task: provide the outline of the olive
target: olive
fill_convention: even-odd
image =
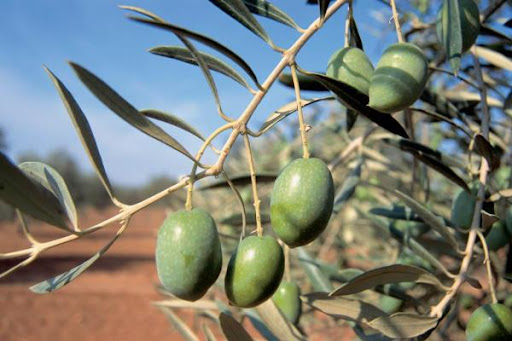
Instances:
[[[222,265],[222,253],[220,240],[217,232],[216,225],[210,214],[199,208],[188,211],[184,210],[169,214],[159,229],[156,244],[156,266],[159,279],[165,289],[179,298],[190,301],[194,301],[202,297],[219,276]]]
[[[509,241],[511,237],[508,233],[507,229],[504,222],[500,221],[494,223],[491,228],[489,232],[485,237],[487,246],[490,250],[495,251],[505,246]]]
[[[379,299],[378,306],[380,309],[388,314],[392,314],[398,311],[399,311],[403,304],[403,300],[390,296],[386,295],[382,295]]]
[[[295,247],[307,244],[317,238],[327,225],[333,210],[334,194],[333,180],[330,171],[324,162],[316,158],[298,159],[293,161],[284,168],[276,179],[271,196],[270,211],[271,226],[278,237],[285,243],[291,247]]]
[[[471,225],[472,221],[474,208],[476,203],[476,197],[478,189],[476,185],[472,185],[471,188],[471,193],[461,189],[460,191],[456,193],[452,202],[451,218],[451,222],[457,227],[464,229],[469,229]],[[483,209],[487,212],[493,214],[494,212],[494,204],[491,202],[484,202]]]
[[[393,113],[404,109],[410,106],[419,98],[423,91],[426,84],[428,73],[428,64],[426,56],[419,47],[411,43],[396,43],[391,45],[385,50],[380,59],[372,76],[369,91],[369,106],[379,111],[387,113]]]
[[[374,70],[373,65],[363,50],[355,47],[345,47],[333,53],[328,63],[326,72],[327,76],[334,78],[354,88],[364,94],[368,95],[370,80]]]
[[[290,322],[294,324],[297,324],[301,314],[302,310],[302,306],[300,296],[300,289],[297,284],[293,282],[283,281],[277,290],[272,297],[272,299],[276,305]]]
[[[462,52],[467,51],[475,42],[478,36],[480,29],[480,13],[477,4],[472,0],[459,0],[459,13],[461,30],[462,40]],[[448,9],[448,2],[444,1],[442,6],[438,13],[436,27],[438,39],[444,44],[444,37],[443,26],[448,28],[449,24]]]
[[[225,292],[231,304],[240,307],[247,308],[257,306],[271,297],[278,288],[282,278],[284,269],[284,255],[281,247],[277,241],[270,236],[249,236],[241,241],[237,248],[230,258],[225,278]]]
[[[466,327],[466,335],[467,341],[480,341],[503,340],[508,340],[512,339],[512,310],[501,304],[495,303],[493,304],[488,304],[478,308],[472,314]]]

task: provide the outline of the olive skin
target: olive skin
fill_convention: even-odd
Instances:
[[[225,291],[230,303],[235,306],[246,308],[257,306],[271,297],[278,288],[284,272],[284,254],[282,249],[278,242],[270,236],[249,236],[241,241],[237,248],[231,257],[228,265],[225,280]]]
[[[487,341],[508,340],[512,339],[512,311],[503,304],[496,303],[494,304],[488,304],[481,307],[474,311],[471,316],[466,327],[466,335],[467,341]]]
[[[476,203],[476,197],[478,190],[477,186],[473,185],[471,189],[471,193],[461,189],[456,193],[452,202],[451,219],[450,219],[454,226],[463,229],[469,229],[471,225],[472,221],[474,208]],[[483,209],[487,212],[494,214],[494,204],[491,202],[483,202]]]
[[[466,52],[475,42],[479,34],[480,28],[480,15],[478,7],[474,0],[459,0],[459,13],[462,37],[462,52]],[[448,15],[448,3],[444,2],[438,13],[436,25],[436,30],[439,41],[444,44],[443,22],[449,20]],[[445,25],[447,28],[448,24]]]
[[[334,186],[332,176],[325,163],[319,159],[311,158],[307,159],[297,159],[293,161],[284,168],[276,179],[271,196],[270,213],[271,226],[278,237],[291,248],[308,244],[319,236],[325,229],[332,213],[334,200]]]
[[[506,224],[501,221],[494,223],[490,229],[489,233],[485,237],[487,245],[490,251],[495,251],[507,245],[511,237],[508,233],[507,229],[505,225]]]
[[[420,48],[411,43],[396,43],[389,46],[381,56],[371,79],[369,91],[369,107],[385,113],[393,113],[405,109],[414,103],[421,95],[427,82],[428,74],[428,62],[426,56]]]
[[[326,72],[327,76],[334,78],[354,88],[364,94],[368,95],[371,77],[373,73],[374,68],[371,62],[363,50],[355,47],[345,47],[334,52],[329,60]]]
[[[505,224],[507,231],[510,236],[512,236],[512,206],[510,206],[507,210],[505,218]]]
[[[216,225],[210,214],[199,208],[188,211],[184,210],[169,214],[159,229],[156,244],[156,266],[159,279],[165,289],[179,298],[190,301],[194,301],[202,297],[218,278],[222,265],[222,253],[220,240],[217,232]]]
[[[292,282],[283,281],[277,290],[272,297],[272,299],[276,305],[290,322],[294,324],[298,323],[302,310],[302,306],[300,296],[300,289],[296,283]]]

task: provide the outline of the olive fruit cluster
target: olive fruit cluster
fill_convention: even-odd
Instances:
[[[405,109],[415,102],[421,95],[426,84],[428,73],[428,61],[422,50],[414,44],[400,42],[389,46],[381,56],[375,69],[366,55],[362,50],[354,47],[345,47],[335,52],[330,58],[326,73],[330,77],[337,79],[369,97],[369,106],[383,113],[392,113]]]
[[[467,341],[480,341],[503,340],[508,340],[512,339],[512,310],[502,304],[495,303],[493,304],[488,304],[478,308],[472,314],[466,327],[466,337]]]

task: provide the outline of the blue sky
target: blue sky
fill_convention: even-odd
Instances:
[[[157,108],[180,116],[206,135],[223,123],[216,115],[213,99],[199,69],[193,66],[149,54],[146,50],[157,45],[175,45],[179,42],[168,33],[138,24],[125,18],[125,12],[116,6],[123,4],[144,7],[171,22],[203,33],[222,42],[240,54],[253,68],[262,81],[281,57],[262,41],[206,0],[172,1],[134,0],[127,2],[104,0],[57,0],[35,1],[3,0],[0,22],[0,124],[5,131],[9,148],[8,155],[14,159],[24,152],[31,151],[43,156],[58,148],[69,151],[84,169],[92,170],[65,110],[42,65],[46,65],[65,83],[77,100],[88,118],[96,137],[108,173],[113,183],[140,184],[159,174],[178,176],[188,173],[191,165],[189,161],[174,151],[140,133],[113,114],[89,93],[73,73],[66,61],[72,61],[82,65],[100,77],[138,108]],[[376,1],[356,1],[355,12],[367,51],[374,63],[382,50],[395,39],[392,23],[386,24],[389,18],[375,15],[384,8]],[[342,45],[345,10],[343,8],[299,55],[298,62],[305,69],[323,71],[331,53]],[[225,110],[231,117],[237,117],[251,98],[246,90],[223,76],[215,75]],[[252,126],[258,126],[271,111],[289,102],[294,94],[277,84],[254,116]],[[316,16],[319,10],[314,6],[306,6],[303,1],[276,0],[272,2],[289,13],[301,26],[306,27]],[[293,30],[265,19],[259,19],[278,46],[286,47],[299,36]],[[199,146],[197,139],[169,127],[168,131],[194,153]],[[224,138],[220,138],[216,146],[221,146]]]

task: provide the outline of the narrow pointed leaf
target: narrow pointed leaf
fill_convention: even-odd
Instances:
[[[222,331],[224,335],[228,341],[252,341],[253,339],[240,323],[230,316],[221,312],[219,316],[219,320]]]
[[[45,68],[46,71],[54,84],[78,134],[81,142],[95,171],[107,192],[111,198],[115,198],[111,185],[104,167],[102,159],[100,154],[91,128],[87,119],[82,110],[72,95],[66,87],[49,69]]]
[[[393,219],[412,221],[422,221],[420,217],[412,211],[409,207],[393,205],[391,208],[385,207],[374,207],[369,210],[369,212],[376,215],[383,216],[388,218]]]
[[[67,217],[76,231],[78,230],[78,222],[76,209],[72,198],[64,179],[62,177],[55,169],[41,162],[24,162],[18,166],[23,172],[33,180],[42,185],[56,197],[62,207],[65,209]]]
[[[325,87],[322,83],[313,78],[303,74],[298,74],[297,77],[299,82],[299,86],[302,91],[314,91],[325,92],[330,90]],[[279,75],[278,80],[280,83],[290,88],[294,89],[294,85],[292,77],[290,73],[284,73],[284,72]]]
[[[234,226],[242,226],[243,224],[242,214],[238,213],[231,215],[222,219],[221,219],[219,223]],[[246,213],[246,224],[251,225],[256,225],[255,212],[251,211]],[[270,218],[269,214],[262,213],[260,219],[261,217],[261,222],[263,225],[271,223],[270,222]]]
[[[144,133],[165,144],[181,153],[190,159],[195,161],[194,157],[177,141],[159,127],[153,123],[104,82],[86,69],[75,63],[70,64],[80,79],[98,99],[116,114],[128,123]]]
[[[457,75],[460,67],[460,62],[462,51],[462,37],[459,7],[459,0],[444,0],[442,9],[443,13],[441,25],[441,35],[448,60],[455,75]]]
[[[251,178],[250,174],[240,174],[229,178],[234,186],[243,186],[251,184]],[[228,188],[229,186],[228,182],[223,179],[219,179],[221,180],[211,182],[202,186],[197,189],[202,190],[224,188]],[[256,175],[256,179],[258,183],[270,183],[274,182],[277,177],[277,175],[273,173],[261,173]]]
[[[161,22],[143,18],[129,16],[130,19],[135,21],[172,32],[176,34],[180,34],[192,39],[200,42],[214,49],[228,57],[244,70],[257,85],[261,87],[255,74],[248,64],[244,60],[231,50],[214,40],[208,37],[203,35],[178,26],[165,22]]]
[[[243,0],[249,11],[254,14],[259,15],[283,24],[296,29],[299,29],[299,27],[291,17],[283,11],[268,1],[264,0]]]
[[[183,336],[184,340],[189,341],[199,341],[199,339],[193,331],[189,328],[185,322],[181,319],[169,308],[163,307],[158,307],[166,316],[168,320],[179,333]]]
[[[409,313],[397,313],[390,316],[379,317],[369,322],[368,325],[372,328],[379,331],[387,337],[403,339],[411,339],[426,333],[436,327],[439,321],[437,317],[422,316]]]
[[[408,138],[407,132],[405,130],[391,115],[382,113],[367,106],[369,97],[348,85],[335,79],[322,74],[307,72],[303,70],[298,70],[302,73],[314,78],[336,95],[338,100],[342,102],[346,107],[355,110],[369,119],[384,129],[385,129],[392,133],[403,137]]]
[[[145,109],[139,111],[147,117],[151,118],[167,123],[184,130],[204,141],[205,140],[204,136],[200,133],[193,127],[180,118],[173,115],[159,110],[153,109]]]
[[[250,87],[246,80],[235,70],[221,60],[209,54],[202,52],[198,52],[209,69],[216,71],[232,79],[240,84],[250,90]],[[194,65],[198,65],[197,61],[188,49],[178,46],[158,46],[147,50],[151,53],[157,55],[182,61]]]
[[[320,16],[321,20],[323,20],[327,11],[330,1],[331,0],[318,0],[319,8],[320,12]]]
[[[493,50],[479,46],[475,46],[477,56],[482,58],[486,60],[490,63],[498,67],[499,68],[509,70],[507,71],[512,71],[512,60],[506,57],[502,54]]]
[[[443,290],[449,289],[443,285],[436,277],[427,271],[418,267],[406,265],[396,264],[394,265],[386,266],[368,271],[354,278],[347,283],[336,289],[328,295],[333,296],[340,296],[353,294],[376,287],[377,286],[392,283],[411,282],[429,284],[437,287]]]
[[[27,214],[35,218],[68,231],[67,214],[56,197],[51,192],[41,185],[33,181],[26,175],[0,151],[0,199]]]
[[[281,312],[276,306],[272,299],[268,299],[268,300],[256,307],[255,309],[258,314],[265,324],[274,335],[280,340],[305,340],[304,336],[300,332],[291,322],[287,320]]]
[[[416,157],[428,166],[434,169],[459,186],[465,190],[469,190],[468,189],[467,185],[463,179],[447,166],[436,159],[429,155],[422,154],[418,154]]]
[[[358,112],[354,110],[347,108],[346,111],[346,128],[347,132],[350,132],[354,126],[357,120],[358,116]]]
[[[59,289],[70,283],[74,280],[97,261],[114,243],[122,234],[125,228],[121,228],[115,236],[99,251],[86,261],[70,270],[63,273],[57,276],[50,278],[32,286],[29,289],[33,292],[39,294],[45,294],[50,293]]]
[[[353,170],[345,180],[339,192],[335,196],[333,209],[333,213],[338,213],[340,210],[342,205],[353,195],[360,180],[361,173],[362,169],[363,161],[364,160],[360,159]]]
[[[409,196],[395,189],[393,192],[408,206],[417,214],[421,217],[423,221],[438,233],[451,245],[457,250],[459,250],[458,244],[455,238],[448,227],[445,225],[444,220],[440,217],[431,212],[426,208],[415,200]]]
[[[233,18],[250,30],[252,32],[268,43],[271,43],[270,37],[259,23],[254,17],[249,10],[242,0],[208,0],[212,3]]]
[[[356,47],[362,50],[364,49],[363,47],[363,43],[358,30],[357,25],[353,16],[350,16],[349,21],[349,46]]]
[[[266,339],[264,340],[273,341],[279,341],[276,337],[265,324],[256,312],[255,310],[251,309],[244,311],[245,316],[249,319],[254,328]]]
[[[486,159],[490,167],[491,172],[492,171],[500,167],[500,158],[494,151],[493,147],[488,140],[479,133],[475,137],[475,151]]]
[[[330,292],[333,288],[331,283],[327,275],[323,273],[321,268],[304,248],[300,247],[296,249],[297,251],[298,259],[310,281],[315,291],[326,292]]]

